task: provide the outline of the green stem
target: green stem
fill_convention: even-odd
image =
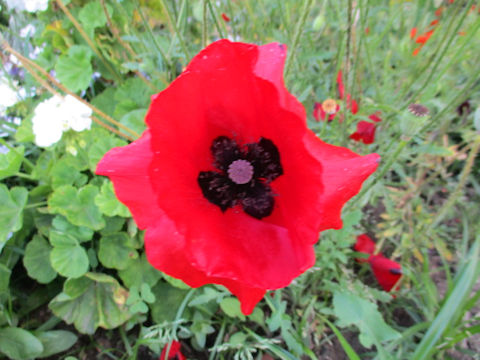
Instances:
[[[219,34],[220,38],[224,38],[224,35],[222,30],[219,24],[216,16],[210,1],[208,0],[206,0],[210,12],[214,21],[215,26]]]
[[[207,0],[203,0],[203,15],[202,34],[202,48],[205,48],[207,44]]]
[[[124,342],[125,348],[129,356],[132,356],[133,352],[132,348],[127,337],[124,326],[120,326],[119,328],[119,332],[123,342]]]
[[[426,233],[429,234],[431,230],[441,222],[444,218],[450,209],[454,204],[459,196],[463,188],[467,181],[469,174],[471,173],[475,158],[478,153],[480,149],[480,135],[477,136],[473,144],[460,177],[459,181],[455,189],[448,199],[444,204],[437,214],[437,215],[430,225],[428,227]]]
[[[26,179],[31,180],[38,180],[35,177],[29,174],[21,173],[22,172],[18,172],[14,174],[15,176]]]
[[[168,21],[171,28],[177,36],[183,51],[188,61],[191,57],[190,54],[186,46],[182,35],[178,29],[178,28],[171,15],[171,12],[164,0],[160,0],[161,5],[164,10],[167,17],[167,21]]]
[[[302,33],[305,26],[306,20],[310,10],[313,0],[305,0],[303,8],[301,14],[300,19],[295,30],[292,44],[286,61],[284,75],[286,79],[288,75],[293,62],[292,58],[295,56],[295,52],[299,42]]]
[[[210,353],[208,360],[214,360],[216,357],[216,346],[218,346],[223,339],[225,331],[226,323],[226,319],[224,318],[222,322],[222,324],[217,336],[214,344]]]
[[[25,209],[34,208],[47,205],[48,204],[47,201],[43,201],[41,202],[40,202],[29,204],[24,207]]]

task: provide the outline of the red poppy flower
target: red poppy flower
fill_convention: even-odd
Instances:
[[[159,360],[186,360],[186,357],[182,354],[181,350],[181,346],[180,342],[174,340],[171,344],[169,350],[168,357],[166,357],[167,355],[166,353],[168,348],[168,344],[164,347],[160,356]]]
[[[342,205],[358,192],[363,181],[376,169],[379,159],[377,153],[361,157],[347,149],[323,143],[307,127],[304,107],[284,88],[283,69],[286,53],[286,46],[276,43],[262,46],[219,40],[196,55],[184,71],[167,89],[152,97],[152,103],[146,117],[147,129],[140,139],[126,146],[110,150],[98,164],[97,174],[109,176],[113,182],[117,196],[130,210],[139,228],[146,229],[145,242],[147,258],[154,267],[195,287],[211,283],[224,285],[239,298],[243,313],[249,314],[268,289],[277,289],[288,285],[292,280],[315,263],[313,244],[317,241],[319,231],[343,226],[340,216]]]
[[[357,240],[353,248],[356,252],[360,252],[365,254],[372,255],[374,254],[376,245],[374,241],[366,234],[362,234],[358,236],[357,235]],[[357,258],[356,260],[359,262],[366,262],[369,260],[366,258]]]
[[[368,260],[371,266],[373,272],[376,278],[380,285],[385,291],[390,292],[394,287],[400,279],[402,275],[402,270],[401,265],[396,262],[384,257],[381,253],[377,255],[372,255]]]
[[[221,14],[222,19],[226,22],[230,22],[230,18],[224,13]]]
[[[367,121],[361,121],[357,123],[357,127],[356,132],[350,135],[350,138],[356,141],[361,141],[365,144],[370,144],[374,142],[376,129],[376,125]]]

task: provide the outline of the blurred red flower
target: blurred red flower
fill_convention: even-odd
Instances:
[[[369,144],[373,143],[375,139],[376,125],[370,122],[366,121],[359,121],[357,124],[357,128],[355,132],[354,133],[350,135],[350,138],[356,141],[361,141],[365,144]]]
[[[230,22],[230,18],[224,13],[221,14],[222,19],[226,22]]]
[[[277,289],[288,285],[292,280],[314,264],[315,258],[313,246],[318,239],[319,231],[342,228],[341,210],[346,201],[358,193],[363,181],[378,167],[379,155],[360,156],[345,148],[326,144],[307,128],[305,110],[295,97],[288,92],[283,83],[283,68],[286,55],[286,46],[276,43],[261,46],[220,40],[206,48],[193,58],[185,70],[167,89],[152,97],[152,103],[146,117],[147,129],[139,139],[127,146],[110,150],[98,164],[96,174],[108,176],[113,182],[117,196],[130,210],[139,228],[146,229],[145,242],[147,258],[154,267],[195,287],[211,283],[224,285],[240,300],[243,313],[249,314],[268,289]]]
[[[164,347],[160,356],[159,360],[186,360],[186,357],[182,354],[181,350],[181,346],[180,342],[173,340],[170,346],[170,348],[168,353],[168,357],[166,357],[167,355],[168,344]]]
[[[361,263],[369,263],[375,277],[384,291],[390,292],[401,278],[402,274],[402,269],[400,264],[385,257],[382,253],[375,254],[376,243],[366,234],[357,235],[357,240],[353,247],[355,251],[369,255],[368,259],[362,258],[357,258],[356,260]]]

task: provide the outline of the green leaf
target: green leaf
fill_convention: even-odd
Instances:
[[[127,268],[130,259],[134,259],[138,258],[138,254],[132,245],[132,242],[126,233],[116,233],[101,238],[99,247],[98,256],[101,263],[108,268],[114,268],[118,270],[122,270]]]
[[[429,359],[435,351],[438,343],[445,334],[448,329],[454,328],[454,324],[464,315],[465,310],[464,308],[469,299],[472,289],[478,280],[480,272],[480,235],[478,235],[468,254],[468,255],[459,269],[453,283],[453,288],[449,294],[425,335],[422,339],[411,359],[416,360]]]
[[[173,286],[182,289],[190,289],[191,287],[183,282],[182,280],[174,278],[164,273],[162,273],[162,277],[169,283]]]
[[[98,2],[89,2],[81,9],[79,13],[78,18],[91,38],[93,38],[94,30],[95,28],[102,27],[108,22],[101,4]],[[111,16],[112,11],[111,7],[107,4],[107,10],[110,16]]]
[[[3,184],[0,184],[0,254],[4,245],[8,239],[10,233],[21,229],[23,221],[22,213],[27,201],[28,191],[22,187],[15,187],[10,190]]]
[[[131,111],[127,113],[120,119],[120,123],[121,123],[130,129],[140,134],[146,129],[145,118],[145,114],[146,116],[147,109],[137,109]]]
[[[105,226],[105,222],[98,208],[95,204],[94,200],[99,192],[98,188],[93,185],[89,184],[77,190],[77,189],[71,186],[67,185],[56,188],[48,200],[48,204],[50,212],[60,214],[64,216],[73,224],[79,226],[84,226],[94,230],[99,230]]]
[[[67,280],[64,286],[64,291],[58,295],[50,302],[49,307],[55,315],[61,318],[69,324],[73,324],[78,331],[85,334],[93,334],[98,327],[106,329],[112,329],[119,326],[128,320],[131,316],[125,304],[129,293],[112,277],[104,274],[94,273],[87,273],[84,277],[73,282],[75,285],[81,284],[81,292],[77,292],[75,297],[69,296],[65,289],[69,287],[72,288],[72,284],[66,285],[71,280]]]
[[[167,283],[163,282],[159,282],[156,286],[151,289],[156,299],[154,303],[150,304],[152,318],[154,322],[159,324],[165,321],[172,321],[175,319],[176,313],[187,293],[187,291],[183,290],[173,287]]]
[[[41,283],[46,284],[52,281],[57,275],[56,271],[52,267],[50,263],[50,253],[52,248],[48,242],[40,235],[35,235],[31,241],[27,245],[25,249],[25,254],[23,258],[23,263],[29,276]]]
[[[104,132],[98,132],[103,136],[96,136],[94,143],[90,147],[88,151],[89,164],[91,172],[95,172],[96,167],[98,162],[102,159],[106,152],[115,147],[124,146],[128,144],[117,137],[114,137],[112,134]]]
[[[66,237],[71,237],[75,238],[78,242],[85,242],[91,240],[93,236],[94,232],[90,229],[86,227],[80,226],[76,226],[69,223],[65,217],[57,215],[52,221],[52,225],[55,235]],[[49,236],[52,234],[52,229],[50,227]],[[55,239],[50,239],[51,241],[55,241]]]
[[[376,304],[370,302],[351,293],[343,292],[334,292],[333,302],[335,315],[339,318],[339,326],[346,327],[350,325],[354,325],[360,330],[360,334],[359,338],[360,342],[364,347],[369,348],[373,345],[380,347],[382,342],[390,341],[399,338],[401,334],[386,324],[378,310]]]
[[[51,172],[52,182],[52,186],[54,189],[59,187],[63,185],[84,185],[88,178],[69,163],[71,162],[67,159],[62,159],[55,164],[52,168]]]
[[[130,288],[134,285],[140,287],[142,283],[146,283],[152,287],[156,284],[161,277],[161,272],[152,267],[148,262],[144,253],[142,256],[137,258],[129,260],[127,265],[125,269],[118,272],[119,275],[125,285]]]
[[[0,153],[0,180],[14,175],[19,171],[21,164],[23,160],[24,152],[24,148],[25,147],[21,146],[14,149],[15,150],[10,150],[6,153]]]
[[[102,184],[100,192],[95,199],[95,203],[103,214],[111,217],[115,216],[130,217],[130,213],[127,207],[118,201],[116,197],[114,192],[112,183],[110,181],[106,181]]]
[[[245,320],[245,316],[241,311],[240,307],[240,303],[238,299],[233,297],[228,297],[224,299],[220,302],[220,306],[224,313],[230,317],[234,318],[236,317],[242,320]]]
[[[77,340],[77,336],[70,331],[62,330],[52,330],[50,331],[36,332],[35,335],[41,342],[43,346],[43,352],[37,357],[42,358],[47,357],[64,351],[68,349],[74,345]]]
[[[77,278],[83,275],[88,271],[89,265],[89,261],[87,253],[83,247],[77,243],[73,244],[66,242],[63,245],[54,246],[50,254],[50,260],[53,268],[60,274],[66,277]]]
[[[81,45],[73,45],[68,50],[67,54],[60,56],[55,67],[56,74],[61,83],[74,92],[85,90],[89,86],[93,72],[90,60],[92,56],[90,49],[88,47]]]
[[[6,328],[0,329],[0,352],[12,359],[17,360],[30,359],[39,356],[43,351],[43,346],[40,340],[29,332],[23,329],[14,327],[8,327]]]
[[[152,303],[155,301],[155,297],[151,290],[150,286],[148,284],[144,283],[141,286],[141,297],[144,301],[148,303]]]

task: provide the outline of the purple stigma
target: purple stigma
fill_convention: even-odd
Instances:
[[[241,160],[236,160],[232,162],[229,166],[227,170],[228,176],[234,183],[239,184],[245,184],[251,181],[252,177],[253,177],[254,169],[252,165],[249,161],[240,159]]]

